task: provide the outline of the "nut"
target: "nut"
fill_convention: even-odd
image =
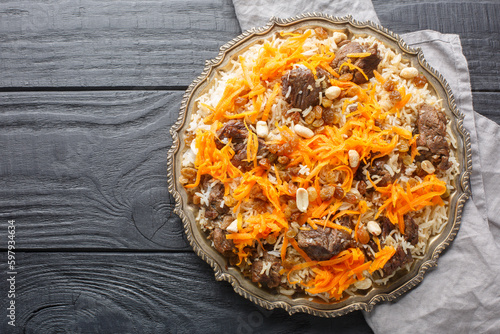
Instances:
[[[372,286],[372,282],[370,278],[366,278],[360,281],[356,281],[354,284],[354,285],[357,289],[364,290],[368,289]]]
[[[309,197],[308,192],[306,189],[302,188],[298,188],[296,194],[296,200],[297,208],[302,212],[306,212],[309,204]]]
[[[339,87],[335,86],[331,86],[325,90],[325,95],[329,100],[333,100],[340,96],[341,92],[341,90]]]
[[[408,67],[401,70],[400,75],[401,77],[407,79],[411,79],[417,76],[418,75],[418,71],[416,68],[412,67]]]
[[[267,137],[269,132],[267,122],[263,121],[258,121],[256,125],[256,128],[257,136],[263,138]]]
[[[359,157],[360,159],[359,153],[355,150],[349,150],[348,153],[348,155],[350,167],[354,168],[358,166],[359,162]]]
[[[421,162],[421,167],[426,173],[431,174],[435,172],[435,168],[432,163],[428,160],[425,160]]]
[[[339,32],[334,32],[333,35],[333,39],[336,44],[337,44],[342,41],[347,39],[347,35],[345,33]]]
[[[225,229],[229,232],[236,233],[238,232],[238,225],[237,220],[235,220]]]
[[[302,125],[298,124],[297,123],[294,127],[294,130],[296,134],[302,137],[306,138],[310,138],[314,136],[314,132],[310,129]]]
[[[381,231],[382,233],[381,228],[377,222],[373,221],[369,221],[367,224],[367,228],[370,233],[377,236],[380,235]]]

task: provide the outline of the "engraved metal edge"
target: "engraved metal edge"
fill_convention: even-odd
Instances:
[[[463,209],[466,201],[471,195],[469,179],[472,168],[472,155],[470,135],[463,125],[464,116],[458,109],[451,88],[443,76],[428,64],[420,48],[409,47],[399,35],[371,21],[360,21],[353,19],[351,15],[338,17],[316,12],[306,13],[286,19],[282,19],[273,17],[265,26],[244,31],[237,37],[220,47],[219,53],[215,58],[206,61],[203,71],[190,85],[183,96],[178,119],[170,130],[173,141],[171,148],[168,153],[167,167],[168,173],[168,189],[176,201],[174,211],[181,218],[188,241],[196,254],[213,268],[216,279],[228,281],[236,292],[245,298],[262,307],[271,310],[277,308],[282,308],[290,314],[301,312],[323,317],[337,317],[358,310],[371,311],[376,304],[385,301],[393,301],[420,283],[428,269],[437,266],[438,257],[449,246],[456,236],[460,227]],[[176,187],[176,177],[174,163],[175,155],[180,147],[179,136],[178,132],[186,120],[188,103],[193,91],[206,80],[213,69],[222,62],[227,52],[237,45],[254,36],[266,33],[276,26],[285,27],[313,19],[325,20],[335,24],[347,24],[355,28],[367,28],[396,42],[402,51],[413,55],[417,55],[420,65],[436,78],[445,90],[449,108],[455,116],[457,121],[457,129],[463,140],[465,164],[460,174],[459,185],[460,183],[459,193],[455,210],[455,220],[452,228],[448,235],[434,250],[430,259],[420,265],[417,275],[389,293],[375,295],[369,301],[352,303],[341,308],[327,310],[315,308],[307,305],[298,305],[293,302],[277,301],[268,301],[243,288],[236,277],[222,268],[217,261],[207,254],[197,242],[192,234],[192,226],[183,210],[182,198]]]

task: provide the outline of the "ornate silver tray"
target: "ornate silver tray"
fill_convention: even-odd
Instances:
[[[463,125],[463,115],[457,108],[454,97],[448,84],[443,77],[427,63],[421,50],[409,47],[398,35],[372,22],[361,22],[353,20],[351,16],[337,18],[325,14],[310,13],[284,20],[273,17],[266,26],[248,30],[221,47],[217,57],[207,61],[204,69],[200,76],[191,83],[183,97],[178,120],[170,130],[173,140],[173,144],[168,155],[168,174],[169,190],[175,199],[175,212],[182,219],[187,237],[196,254],[214,268],[216,280],[227,280],[238,294],[267,309],[282,308],[289,313],[304,312],[318,316],[331,317],[339,316],[357,310],[371,311],[376,303],[384,301],[392,301],[420,283],[428,269],[437,265],[438,256],[454,239],[460,227],[462,211],[464,204],[471,194],[469,183],[471,167],[471,156],[470,137]],[[217,69],[224,68],[234,56],[256,43],[281,30],[291,30],[309,26],[321,26],[328,29],[343,30],[354,35],[372,35],[390,47],[400,52],[420,71],[425,73],[431,86],[442,99],[447,116],[451,119],[452,131],[457,140],[458,150],[457,154],[460,165],[460,172],[455,181],[456,191],[451,195],[448,223],[443,231],[429,240],[428,250],[424,258],[413,263],[410,271],[405,274],[393,277],[387,285],[373,287],[366,294],[350,296],[339,301],[328,303],[321,299],[303,295],[295,297],[285,296],[264,288],[260,288],[242,275],[238,268],[231,267],[225,258],[214,249],[204,233],[195,222],[194,209],[188,203],[187,195],[179,181],[182,154],[185,149],[184,133],[194,108],[196,98],[206,90],[212,80],[217,74]]]

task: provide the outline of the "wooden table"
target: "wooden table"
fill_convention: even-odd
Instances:
[[[251,333],[274,332],[284,333],[371,332],[360,311],[332,320],[301,314],[290,316],[282,310],[267,311],[259,308],[235,293],[227,282],[217,282],[210,267],[194,254],[186,241],[179,218],[172,213],[173,201],[167,190],[166,158],[171,142],[169,128],[176,121],[182,96],[189,83],[201,73],[205,60],[215,57],[220,46],[241,32],[230,0],[72,1],[31,1],[7,0],[0,4],[0,246],[3,251],[0,262],[0,333]],[[405,0],[373,0],[382,25],[398,33],[427,29],[460,34],[464,52],[469,62],[475,110],[500,123],[500,90],[499,67],[500,3],[496,1],[470,1],[446,0],[422,3]],[[8,235],[15,240],[15,267],[8,269],[7,255]],[[8,314],[11,300],[15,301],[15,328],[8,325]],[[15,298],[6,296],[14,286]],[[6,280],[15,277],[15,285]]]

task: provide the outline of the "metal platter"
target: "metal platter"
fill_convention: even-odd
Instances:
[[[202,74],[192,82],[183,97],[178,120],[170,131],[174,142],[168,154],[168,174],[169,190],[175,199],[175,213],[179,215],[183,222],[186,235],[194,251],[214,269],[216,279],[229,281],[237,293],[266,309],[282,308],[291,314],[298,312],[304,312],[318,316],[335,317],[357,310],[371,311],[375,304],[384,301],[393,301],[420,283],[428,269],[437,265],[438,256],[454,239],[460,227],[462,210],[465,202],[471,196],[469,181],[471,166],[471,157],[470,138],[463,125],[463,116],[457,108],[454,97],[448,84],[442,76],[427,63],[421,50],[411,48],[396,34],[372,22],[361,22],[353,20],[350,16],[339,18],[317,13],[310,13],[284,20],[273,18],[266,26],[249,30],[222,46],[217,57],[207,61]],[[221,70],[228,67],[231,61],[251,46],[268,38],[277,32],[317,26],[332,30],[342,31],[351,36],[373,36],[390,48],[399,52],[421,72],[425,73],[431,87],[443,101],[443,106],[448,117],[451,121],[452,132],[457,141],[457,159],[460,165],[460,172],[455,181],[456,192],[451,193],[447,224],[442,232],[430,238],[424,258],[415,260],[410,270],[392,278],[387,285],[373,287],[365,293],[346,297],[340,301],[330,302],[304,295],[289,297],[268,289],[258,287],[242,274],[238,268],[230,266],[226,258],[220,254],[211,246],[211,242],[195,221],[195,207],[189,204],[187,194],[178,180],[180,174],[182,155],[185,150],[184,133],[188,126],[190,118],[196,107],[195,100],[208,89]]]

